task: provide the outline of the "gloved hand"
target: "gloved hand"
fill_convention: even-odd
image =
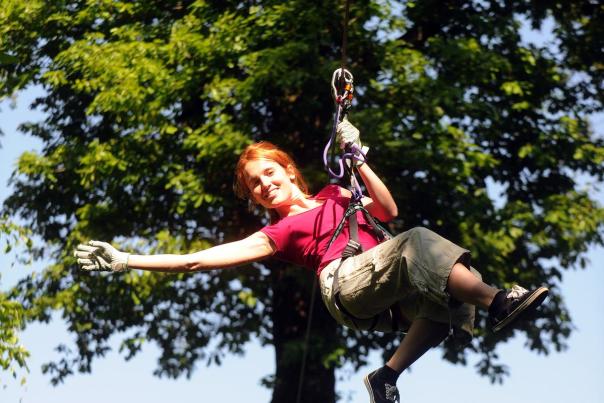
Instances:
[[[369,149],[368,147],[363,147],[360,138],[360,133],[358,129],[348,121],[349,120],[345,117],[338,125],[336,131],[336,140],[339,142],[341,150],[345,148],[346,144],[355,144],[365,155]],[[363,164],[364,160],[363,156],[356,155],[360,158],[357,161],[357,165],[359,166]]]
[[[363,146],[362,145],[360,139],[360,133],[358,129],[348,121],[348,120],[345,116],[344,119],[338,124],[336,132],[336,139],[339,143],[341,148],[343,149],[347,143],[356,144],[359,148]]]
[[[119,251],[108,243],[97,241],[89,241],[88,244],[79,244],[74,254],[77,259],[78,264],[82,270],[91,271],[99,271],[122,272],[128,270],[128,257],[131,254]]]

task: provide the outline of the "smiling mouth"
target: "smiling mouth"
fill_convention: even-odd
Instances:
[[[278,189],[276,188],[272,189],[269,192],[265,193],[264,198],[267,199],[273,197]]]

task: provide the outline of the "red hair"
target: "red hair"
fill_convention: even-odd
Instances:
[[[250,190],[246,182],[245,166],[248,162],[261,159],[273,161],[277,163],[285,169],[293,173],[294,176],[293,183],[308,197],[308,186],[291,156],[272,143],[265,141],[261,141],[247,146],[240,156],[235,171],[235,176],[234,191],[238,197],[249,200],[253,202],[253,198],[251,197]]]

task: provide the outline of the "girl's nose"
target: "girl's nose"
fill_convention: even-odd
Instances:
[[[270,179],[268,177],[264,176],[260,178],[260,180],[262,187],[268,187],[270,184]]]

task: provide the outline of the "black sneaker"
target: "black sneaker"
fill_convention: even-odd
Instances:
[[[393,403],[397,402],[400,403],[400,398],[398,390],[396,386],[391,384],[387,381],[376,375],[377,369],[364,377],[364,382],[370,395],[370,403]]]
[[[506,294],[502,309],[495,313],[488,316],[491,323],[493,331],[497,332],[512,324],[525,315],[534,311],[544,300],[550,291],[545,287],[540,287],[534,290],[529,291],[515,284],[511,289],[506,291]]]

